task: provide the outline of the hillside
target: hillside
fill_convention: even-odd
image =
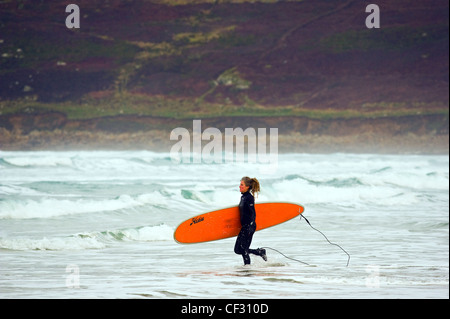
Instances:
[[[181,1],[147,0],[75,1],[81,10],[80,29],[68,29],[65,24],[65,2],[21,1],[1,1],[0,9],[0,149],[12,149],[146,147],[167,150],[169,131],[178,126],[192,127],[192,118],[203,118],[204,127],[278,127],[286,150],[321,150],[375,151],[394,151],[404,144],[404,152],[448,152],[449,62],[448,1],[377,0],[381,13],[381,29],[368,29],[365,24],[367,3],[359,1]]]

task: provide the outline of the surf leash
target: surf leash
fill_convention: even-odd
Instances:
[[[274,251],[280,254],[286,258],[292,260],[309,266],[310,264],[307,263],[287,256],[281,252],[273,248],[269,247],[260,247],[263,249],[269,249]]]
[[[330,241],[326,236],[326,235],[319,230],[312,226],[308,219],[304,216],[301,213],[300,216],[300,221],[303,217],[305,220],[312,229],[318,232],[327,240],[329,244],[334,245],[340,248],[348,257],[346,267],[348,267],[350,259],[350,254],[344,249],[339,245]],[[293,258],[287,256],[281,252],[273,248],[269,247],[260,247],[263,249],[269,249],[274,251],[280,254],[284,257],[291,260],[304,264],[309,266],[310,264],[307,263],[297,259]]]
[[[300,221],[303,217],[305,220],[312,229],[318,232],[327,240],[329,244],[334,245],[340,248],[348,257],[346,267],[348,267],[350,259],[350,254],[344,249],[339,245],[335,243],[333,243],[319,230],[312,226],[308,219],[302,214],[300,214]]]

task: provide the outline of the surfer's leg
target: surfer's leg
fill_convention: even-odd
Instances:
[[[250,249],[250,246],[253,235],[256,230],[256,225],[257,224],[253,223],[249,226],[249,234],[250,240],[248,246],[248,252],[255,255],[262,257],[265,260],[263,261],[267,261],[267,258],[265,249],[257,248],[259,249]]]
[[[238,254],[242,255],[244,262],[245,265],[250,264],[249,248],[251,243],[254,231],[254,229],[252,232],[252,228],[247,227],[243,226],[237,238],[234,249],[235,253]]]
[[[250,257],[247,251],[245,251],[242,255],[244,263],[244,265],[249,265],[251,262]]]
[[[264,261],[267,261],[266,250],[261,248],[257,248],[259,249],[249,249],[249,253],[256,255],[257,255],[263,258]]]
[[[242,229],[241,230],[237,237],[235,245],[234,250],[235,253],[241,255],[245,250],[243,247],[243,242],[245,238],[245,234]]]

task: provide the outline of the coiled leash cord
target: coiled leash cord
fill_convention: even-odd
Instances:
[[[333,243],[319,230],[312,226],[308,219],[304,216],[301,213],[300,215],[300,221],[303,217],[308,224],[312,229],[318,232],[327,240],[329,244],[334,245],[340,248],[348,257],[346,267],[348,267],[350,259],[350,254],[344,249],[339,245],[335,243]],[[306,265],[310,265],[308,263],[289,257],[285,255],[279,251],[273,248],[269,247],[260,247],[264,249],[269,249],[277,252],[286,258],[291,260],[299,262]]]

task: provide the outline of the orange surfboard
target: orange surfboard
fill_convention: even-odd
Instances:
[[[235,206],[202,214],[191,218],[185,221],[178,226],[174,233],[174,239],[179,243],[195,243],[211,241],[237,236],[241,228],[239,207]],[[302,213],[304,209],[301,205],[290,203],[260,203],[255,205],[257,231],[282,223],[296,217]]]

